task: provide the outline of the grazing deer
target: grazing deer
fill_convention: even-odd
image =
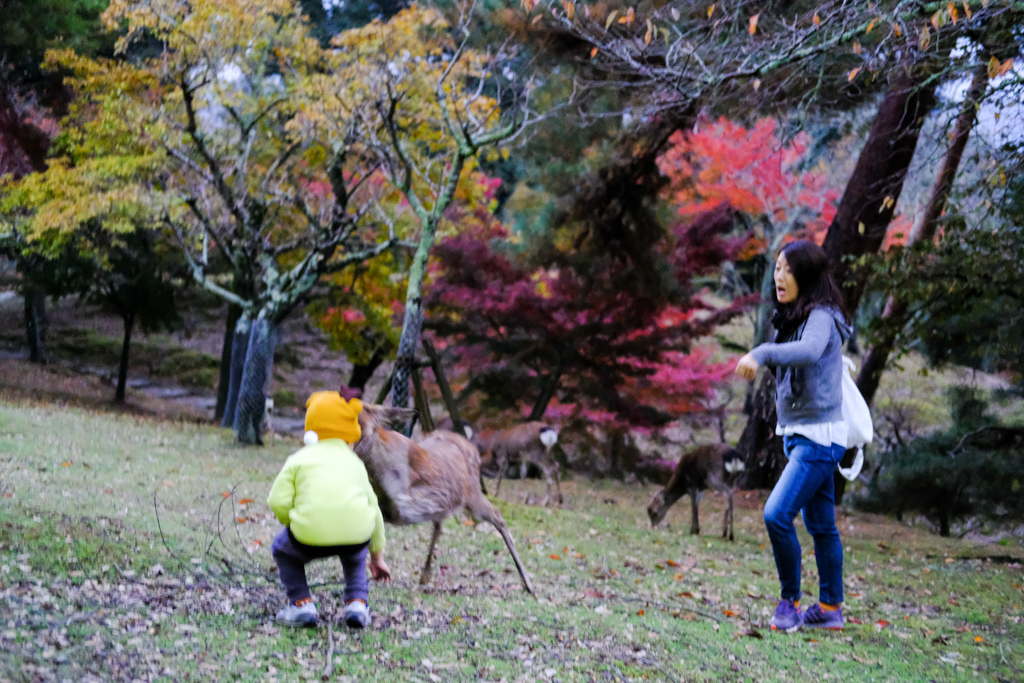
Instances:
[[[551,451],[558,440],[558,430],[542,421],[532,421],[494,432],[489,438],[481,436],[477,442],[484,452],[489,451],[497,468],[497,481],[495,489],[495,496],[499,493],[501,484],[509,465],[518,461],[520,465],[520,478],[525,479],[528,467],[531,462],[537,465],[543,473],[547,484],[546,494],[540,505],[546,506],[552,497],[552,487],[554,487],[556,504],[560,505],[563,501],[560,489],[559,466]]]
[[[733,493],[739,473],[746,469],[741,452],[722,444],[700,446],[683,453],[669,481],[664,488],[653,495],[647,509],[652,527],[656,527],[664,518],[669,508],[684,495],[690,495],[692,513],[690,534],[699,535],[698,503],[703,490],[710,488],[726,494],[728,498],[727,509],[724,517],[722,536],[734,541],[733,524]]]
[[[407,409],[364,404],[358,420],[363,434],[353,448],[366,467],[385,521],[394,525],[410,525],[428,521],[433,522],[433,532],[425,564],[421,572],[421,584],[429,583],[435,546],[440,535],[442,520],[464,507],[475,519],[489,521],[502,536],[511,554],[525,589],[529,592],[533,590],[502,515],[482,494],[480,484],[480,456],[476,447],[463,437],[452,432],[434,431],[424,437],[417,443],[388,427],[407,423],[414,411]]]

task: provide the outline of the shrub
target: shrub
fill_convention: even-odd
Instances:
[[[1024,428],[999,425],[987,410],[987,403],[973,390],[957,387],[948,392],[953,423],[949,430],[913,440],[882,455],[880,469],[863,496],[854,503],[859,507],[869,511],[901,514],[912,511],[922,514],[939,529],[940,536],[949,536],[951,521],[969,516],[993,519],[1024,520],[1024,499],[1019,492],[1024,478]]]

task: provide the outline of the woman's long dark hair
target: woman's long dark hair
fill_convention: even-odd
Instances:
[[[779,303],[776,298],[776,311],[772,321],[780,336],[787,336],[805,321],[812,310],[819,307],[837,309],[848,323],[850,318],[844,309],[841,294],[831,272],[829,260],[825,252],[820,246],[805,240],[791,242],[781,249],[780,255],[785,255],[787,263],[798,287],[798,295],[796,300],[787,304]]]

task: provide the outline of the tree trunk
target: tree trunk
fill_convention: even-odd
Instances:
[[[426,393],[423,381],[421,368],[418,366],[413,370],[412,377],[414,392],[414,404],[419,416],[422,428],[424,434],[434,431],[436,427],[430,411],[429,403],[429,399]]]
[[[124,334],[119,366],[118,377],[115,394],[115,402],[122,405],[125,401],[127,376],[128,372],[130,352],[130,344],[136,315],[136,311],[132,311],[123,317]]]
[[[222,344],[222,349],[219,372],[217,399],[215,410],[214,421],[222,421],[225,415],[230,387],[235,328],[242,314],[241,307],[229,303],[227,311],[227,317]]]
[[[934,104],[936,81],[920,71],[897,76],[881,102],[867,141],[859,157],[823,243],[823,247],[829,256],[837,282],[842,289],[845,307],[849,313],[855,311],[863,292],[867,274],[862,270],[852,269],[845,257],[876,253],[882,245],[916,147],[924,120]]]
[[[935,179],[924,213],[909,235],[906,246],[910,247],[919,240],[933,240],[960,165],[965,148],[976,120],[977,106],[988,86],[988,64],[982,60],[974,71],[972,82],[966,94],[961,112],[956,121],[951,142],[941,168]],[[890,296],[881,318],[888,323],[883,337],[870,349],[857,379],[858,388],[870,407],[877,390],[882,374],[898,335],[898,330],[906,321],[907,305],[904,300]]]
[[[266,401],[272,374],[274,352],[278,333],[277,326],[264,318],[259,318],[252,324],[237,401],[234,426],[235,438],[239,443],[247,445],[263,445],[262,437],[266,412]]]
[[[465,426],[442,365],[440,357],[435,348],[429,339],[423,339],[422,344],[429,360],[441,393],[442,399],[452,421],[452,431],[462,436],[466,436]]]
[[[45,315],[45,296],[43,292],[34,286],[28,285],[23,289],[26,336],[30,362],[41,364],[45,364],[46,360],[42,340],[43,319]]]
[[[225,406],[221,426],[227,428],[234,427],[236,417],[238,397],[244,371],[252,324],[248,316],[243,313],[239,317],[235,325],[232,337],[232,346],[230,357],[228,388],[225,400]]]
[[[925,75],[916,72],[912,75],[903,74],[894,81],[881,102],[868,138],[845,190],[823,244],[842,290],[846,311],[855,311],[863,292],[864,274],[851,271],[843,257],[876,253],[883,241],[918,141],[924,119],[934,101],[935,83],[928,81]],[[774,397],[774,378],[766,372],[756,393],[751,414],[737,447],[746,456],[751,486],[773,484],[781,470],[778,465],[785,462],[780,440],[774,432],[777,421]],[[846,482],[836,471],[836,503],[840,504]]]
[[[357,364],[353,365],[352,373],[348,382],[348,386],[352,388],[357,388],[362,391],[365,390],[365,386],[376,370],[384,362],[384,355],[379,351],[375,351],[369,361],[365,364]]]
[[[422,286],[427,270],[427,264],[436,234],[436,221],[425,221],[422,227],[422,234],[410,268],[404,316],[392,381],[392,406],[407,408],[410,396],[410,379],[416,351],[420,344],[423,321],[425,313],[422,300]]]
[[[560,361],[548,377],[544,385],[540,394],[537,399],[528,419],[530,421],[542,420],[547,407],[555,394],[561,377],[563,373],[562,363]]]

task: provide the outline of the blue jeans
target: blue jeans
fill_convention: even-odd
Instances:
[[[844,453],[844,447],[834,444],[830,447],[824,447],[800,435],[784,437],[784,451],[789,461],[765,504],[764,519],[771,542],[781,585],[781,598],[798,601],[801,594],[801,550],[794,524],[795,516],[802,510],[806,529],[813,538],[820,585],[820,602],[836,606],[843,602],[842,568],[843,564],[843,551],[835,521],[833,471]]]

